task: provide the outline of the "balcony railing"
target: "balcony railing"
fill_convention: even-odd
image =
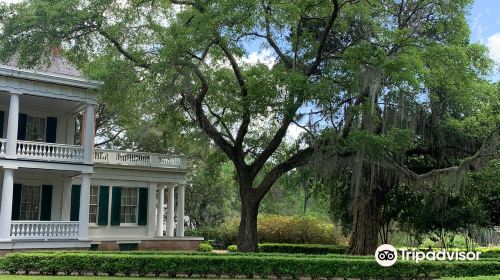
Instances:
[[[74,240],[78,239],[79,229],[79,222],[59,221],[11,221],[11,236],[13,240],[19,239],[38,240]]]
[[[93,156],[93,162],[98,163],[116,165],[138,166],[143,167],[172,168],[186,168],[186,160],[184,156],[179,156],[160,154],[149,153],[133,152],[113,150],[99,149],[94,149]]]
[[[186,168],[186,161],[185,157],[172,155],[149,153],[101,149],[93,149],[93,162],[103,164],[129,166],[163,168],[171,168],[182,169]],[[25,141],[17,140],[16,158],[60,162],[84,163],[84,147],[82,146]],[[7,139],[0,139],[0,157],[6,157],[6,147]]]
[[[73,145],[57,144],[40,142],[22,141],[17,141],[17,149],[16,154],[18,158],[38,159],[42,160],[55,161],[78,162],[83,162],[84,158],[84,147],[80,146]]]

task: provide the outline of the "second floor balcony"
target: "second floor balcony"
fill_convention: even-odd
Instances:
[[[173,168],[182,169],[186,168],[186,158],[181,156],[151,153],[136,152],[104,149],[92,149],[92,163],[98,164],[157,168]],[[73,163],[78,163],[85,164],[84,155],[85,146],[26,141],[17,140],[16,159],[32,160],[50,162]],[[0,158],[6,158],[6,153],[7,139],[0,138]]]

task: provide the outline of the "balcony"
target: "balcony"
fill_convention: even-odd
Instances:
[[[134,152],[113,150],[101,149],[93,149],[93,163],[112,165],[129,166],[156,168],[169,168],[182,169],[186,168],[186,157],[180,156],[150,153]],[[85,163],[84,158],[84,147],[75,145],[57,144],[40,142],[20,141],[19,139],[16,151],[16,157],[20,159],[26,159],[51,162],[74,163]],[[6,139],[0,139],[0,158],[6,157]]]
[[[14,240],[77,240],[79,232],[79,222],[61,221],[11,221],[11,238]]]
[[[94,163],[128,166],[148,167],[157,168],[177,168],[182,169],[186,168],[186,158],[182,156],[148,153],[134,152],[120,151],[116,150],[94,149],[93,154],[93,159]]]

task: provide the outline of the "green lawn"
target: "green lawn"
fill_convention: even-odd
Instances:
[[[156,280],[160,279],[164,280],[170,278],[157,277],[159,278],[149,277],[111,277],[103,276],[99,277],[87,276],[56,276],[36,275],[32,275],[28,276],[24,275],[0,275],[0,280],[37,280],[60,279],[83,280],[90,280],[88,279],[97,280],[119,280],[132,279],[151,280],[155,279]],[[495,280],[500,279],[500,274],[495,276],[486,276],[468,277],[452,278],[454,277],[448,278],[440,278],[440,280]],[[195,278],[198,280],[203,280],[200,278]],[[176,278],[177,280],[180,278]]]
[[[164,280],[169,278],[165,278],[159,277],[160,278],[146,277],[110,277],[104,276],[100,277],[86,276],[56,276],[36,275],[0,275],[0,280],[39,280],[60,279],[83,280],[118,280],[133,279],[150,280],[154,279],[156,280],[160,279]]]

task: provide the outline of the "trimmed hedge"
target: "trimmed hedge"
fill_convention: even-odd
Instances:
[[[237,275],[244,275],[249,278],[255,275],[262,277],[274,276],[278,277],[289,276],[295,279],[302,276],[316,277],[383,278],[421,278],[451,276],[462,276],[495,275],[500,274],[500,262],[496,261],[470,262],[423,262],[417,263],[406,261],[400,261],[391,267],[385,268],[380,267],[374,259],[362,258],[321,258],[274,256],[263,257],[258,254],[237,254],[226,256],[207,254],[132,254],[102,254],[70,252],[66,253],[19,253],[9,254],[0,260],[0,268],[11,273],[36,271],[45,274],[51,274],[64,273],[68,275],[76,271],[79,275],[104,273],[111,275],[121,274],[126,275],[137,274],[142,276],[150,274],[155,276],[166,275],[173,277],[179,274],[185,274],[189,276],[226,275],[233,277]]]
[[[334,245],[312,244],[287,244],[267,243],[259,244],[259,252],[266,253],[277,253],[300,254],[345,254],[347,251],[347,247],[343,246]]]

